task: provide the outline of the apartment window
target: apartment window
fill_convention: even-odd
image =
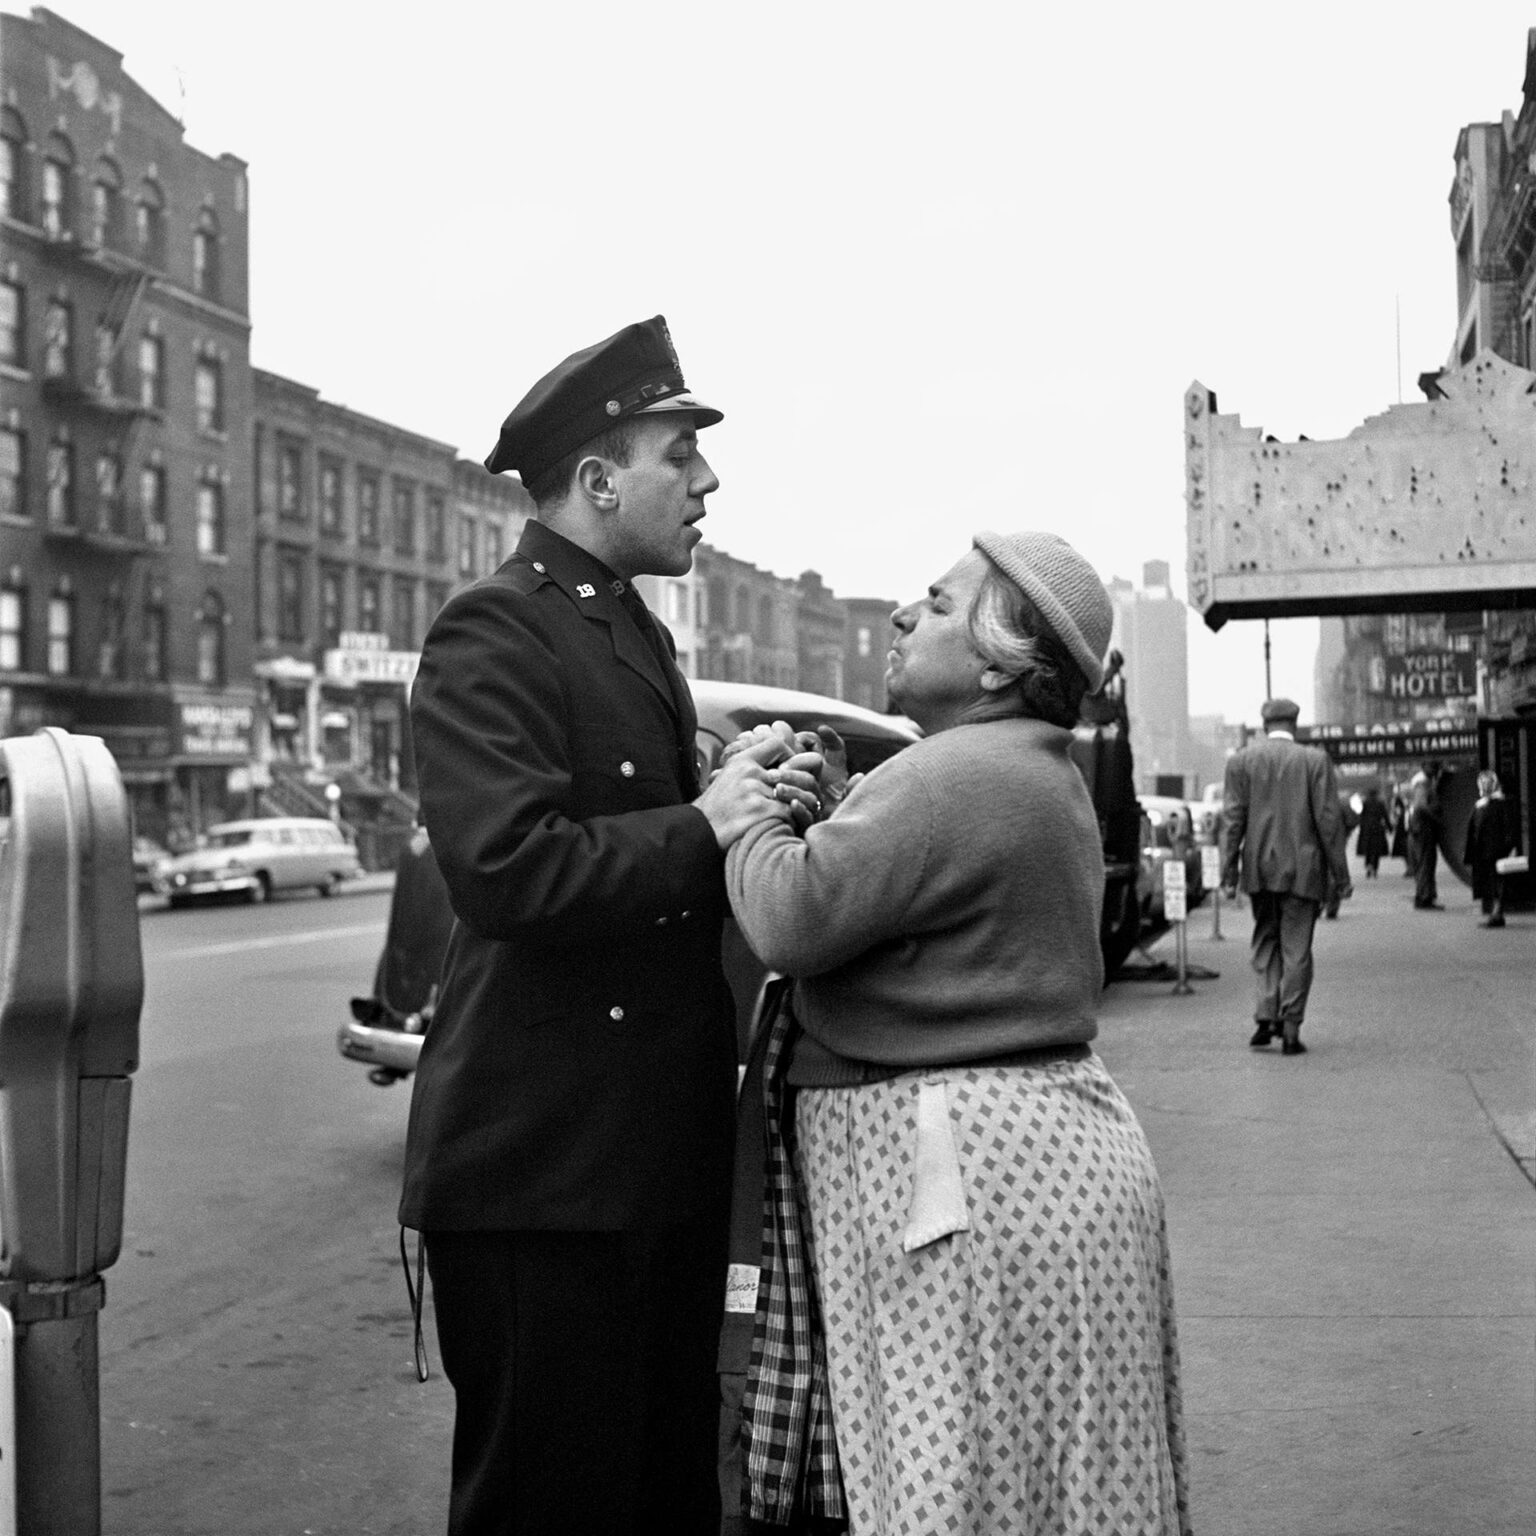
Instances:
[[[344,532],[342,496],[342,471],[340,463],[322,456],[320,460],[319,477],[320,528],[322,533],[339,536]]]
[[[26,434],[11,428],[0,428],[0,516],[21,519],[27,517],[25,474],[26,462]]]
[[[198,613],[197,646],[197,680],[205,686],[222,687],[226,677],[225,636],[226,631],[224,602],[216,591],[209,590],[205,595]]]
[[[280,517],[292,521],[302,521],[305,517],[302,450],[297,444],[280,442],[278,449],[278,509]]]
[[[49,598],[47,610],[47,672],[54,676],[69,676],[73,673],[75,618],[73,596],[66,593],[59,593]]]
[[[26,654],[26,592],[25,587],[8,583],[0,588],[0,671],[18,672],[25,670]]]
[[[211,479],[205,479],[197,486],[196,505],[196,537],[198,553],[206,558],[225,555],[225,524],[223,486]]]
[[[417,637],[415,612],[416,602],[416,582],[410,577],[398,576],[394,579],[392,595],[390,637],[395,650],[410,651],[416,649]]]
[[[413,556],[416,552],[416,500],[414,487],[404,482],[396,481],[393,485],[393,528],[395,553]]]
[[[72,349],[73,319],[71,306],[62,300],[54,299],[48,303],[44,318],[44,344],[43,373],[46,378],[68,378],[72,372]]]
[[[224,426],[221,365],[216,359],[202,358],[196,363],[194,375],[194,390],[197,427],[204,432],[222,431]]]
[[[485,548],[486,568],[488,572],[493,572],[501,565],[503,557],[503,529],[499,520],[488,517],[485,527]]]
[[[438,581],[429,581],[425,584],[426,618],[428,627],[447,601],[450,589],[446,583]]]
[[[159,584],[152,584],[146,594],[142,617],[142,668],[145,682],[164,682],[167,676],[167,626],[163,592]]]
[[[204,209],[194,232],[192,282],[194,292],[207,298],[218,299],[220,292],[219,233],[217,219],[211,209]]]
[[[165,230],[164,197],[157,183],[147,180],[143,183],[135,209],[135,242],[140,258],[148,265],[163,268],[165,263]]]
[[[320,624],[325,644],[334,648],[339,642],[339,637],[344,625],[344,573],[341,568],[323,564],[320,571]]]
[[[872,652],[872,630],[867,626],[859,626],[856,633],[856,641],[857,655],[861,658],[868,658]]]
[[[0,284],[0,362],[17,367],[24,367],[24,290],[20,284],[4,279]]]
[[[427,557],[434,562],[443,562],[447,557],[447,519],[445,498],[441,493],[428,490],[425,510]]]
[[[458,574],[464,578],[473,578],[477,573],[475,553],[477,524],[473,515],[468,513],[460,513],[458,521]]]
[[[125,530],[125,511],[122,490],[122,464],[116,453],[110,450],[104,450],[98,454],[96,461],[97,526],[100,531],[121,536]]]
[[[289,642],[302,642],[304,636],[303,611],[304,556],[301,551],[280,550],[278,556],[278,639]]]
[[[95,368],[94,381],[96,393],[102,397],[111,398],[117,396],[116,379],[117,336],[115,329],[104,320],[96,325]]]
[[[70,528],[76,526],[76,514],[74,488],[74,451],[72,443],[59,437],[48,445],[46,463],[46,515],[49,525],[58,528]]]
[[[51,156],[44,161],[42,180],[42,228],[51,239],[61,239],[72,226],[69,204],[69,185],[71,174],[70,167]]]
[[[11,217],[22,217],[19,181],[20,158],[19,143],[10,135],[8,123],[5,132],[0,134],[0,216]]]
[[[163,409],[165,405],[164,346],[160,337],[147,334],[140,337],[138,347],[139,403],[146,408]]]
[[[358,593],[358,624],[361,631],[369,633],[379,633],[381,616],[381,592],[379,576],[372,574],[367,574],[359,576]]]
[[[92,243],[105,246],[120,247],[122,243],[122,213],[121,176],[116,166],[104,158],[98,163],[91,190],[91,227]]]
[[[376,546],[379,542],[380,483],[377,474],[367,471],[358,471],[358,539],[361,544]]]
[[[97,660],[97,674],[103,681],[124,681],[127,674],[126,607],[121,586],[115,582],[103,598],[100,615],[100,629]]]
[[[168,539],[166,472],[161,464],[147,464],[141,467],[139,480],[140,502],[145,538],[148,543],[164,546]]]

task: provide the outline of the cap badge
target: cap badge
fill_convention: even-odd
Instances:
[[[578,596],[585,599],[594,597],[596,593],[595,587],[587,583],[580,583],[576,589]]]
[[[610,399],[606,404],[605,410],[609,416],[617,416],[622,408],[619,401]]]

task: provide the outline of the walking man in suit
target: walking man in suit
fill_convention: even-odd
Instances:
[[[721,965],[724,849],[763,816],[789,816],[797,785],[814,800],[813,777],[772,763],[780,743],[746,748],[701,790],[695,760],[696,715],[669,636],[633,589],[636,574],[686,574],[715,478],[697,436],[722,416],[690,394],[660,315],[572,355],[537,383],[507,417],[486,468],[518,471],[539,509],[506,564],[450,598],[428,632],[411,701],[422,813],[455,913],[439,1003],[420,1057],[409,1118],[400,1223],[423,1233],[442,1358],[456,1397],[449,1536],[630,1536],[664,1530],[677,1536],[718,1536],[716,1351],[725,1281],[736,1075],[734,1008]]]
[[[1312,946],[1315,924],[1332,882],[1342,899],[1352,894],[1334,772],[1326,752],[1294,740],[1299,708],[1292,700],[1268,699],[1261,710],[1267,737],[1236,752],[1228,761],[1225,776],[1223,887],[1234,897],[1239,886],[1249,895],[1253,911],[1252,962],[1256,977],[1255,1030],[1249,1045],[1262,1048],[1278,1035],[1285,1055],[1300,1055],[1307,1049],[1299,1038],[1313,976]]]

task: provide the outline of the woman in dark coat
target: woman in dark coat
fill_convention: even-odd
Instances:
[[[1464,859],[1472,874],[1472,895],[1481,905],[1484,927],[1504,927],[1502,879],[1496,863],[1514,849],[1517,839],[1511,807],[1504,797],[1497,774],[1489,769],[1478,774],[1477,785],[1479,796],[1468,822]]]
[[[1380,859],[1387,855],[1389,846],[1388,828],[1389,820],[1388,812],[1378,787],[1373,785],[1365,791],[1359,818],[1357,853],[1364,861],[1366,878],[1377,878]]]

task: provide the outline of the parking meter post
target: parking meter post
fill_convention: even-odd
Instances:
[[[1175,923],[1176,934],[1177,980],[1173,990],[1173,995],[1191,994],[1194,990],[1188,980],[1188,969],[1186,921],[1182,919]]]
[[[97,1315],[105,1299],[101,1272],[115,1262],[121,1247],[131,1072],[136,1068],[143,981],[127,802],[115,764],[101,740],[52,729],[0,742],[0,1299],[13,1330],[15,1527],[28,1536],[95,1536],[100,1530],[100,1432]]]
[[[1220,919],[1221,899],[1221,890],[1219,886],[1212,889],[1212,926],[1210,938],[1215,941],[1222,941],[1224,937],[1221,931]]]

